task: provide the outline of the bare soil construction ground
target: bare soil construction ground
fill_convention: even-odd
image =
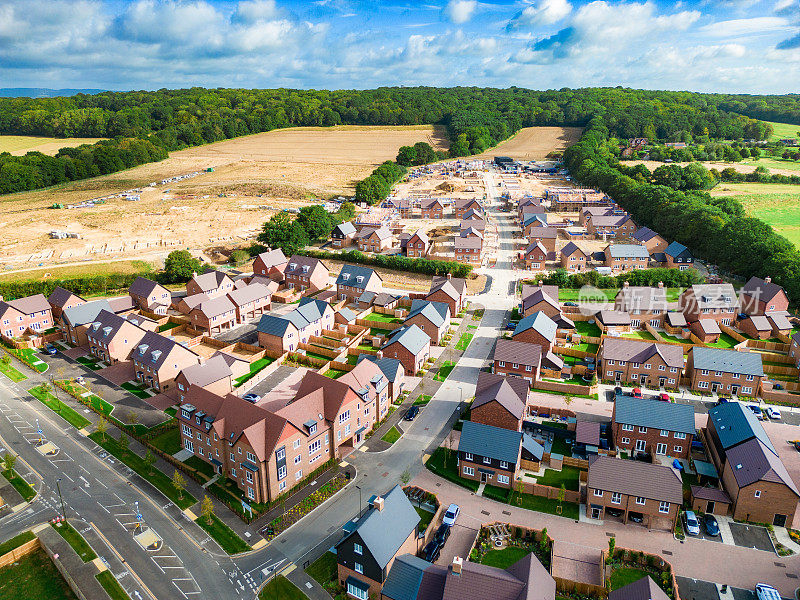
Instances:
[[[492,158],[496,156],[508,156],[515,159],[524,160],[536,160],[543,159],[551,152],[560,152],[570,145],[578,141],[582,132],[582,128],[576,127],[529,127],[522,129],[511,138],[501,143],[495,147],[473,158]]]
[[[241,242],[253,236],[274,211],[303,205],[311,198],[352,194],[356,182],[366,176],[381,162],[395,157],[400,146],[427,140],[439,149],[447,148],[445,130],[431,126],[383,127],[342,126],[331,128],[293,128],[257,134],[172,153],[168,159],[114,174],[44,190],[0,196],[0,262],[7,268],[22,268],[45,264],[130,257],[156,260],[175,248],[205,248],[212,244]],[[91,208],[48,209],[53,203],[73,204],[135,188],[144,188],[139,202],[117,198]],[[148,183],[208,168],[215,172],[150,188]],[[50,230],[80,234],[80,239],[49,239]]]
[[[93,144],[104,138],[53,138],[30,136],[0,135],[0,153],[4,152],[8,152],[16,156],[24,156],[27,152],[36,151],[53,156],[62,148],[67,147],[76,147],[85,144]]]

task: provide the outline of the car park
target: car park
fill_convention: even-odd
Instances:
[[[447,509],[443,518],[443,524],[449,526],[453,526],[457,518],[460,513],[460,507],[455,504],[451,504]]]
[[[685,528],[687,533],[695,536],[700,534],[700,530],[699,523],[697,519],[696,514],[692,511],[686,511],[684,514],[684,522]]]
[[[433,540],[436,541],[440,548],[444,547],[445,544],[450,535],[451,531],[451,527],[445,524],[441,524],[434,535]]]
[[[708,535],[715,537],[720,535],[719,525],[715,517],[710,514],[704,516],[703,522],[705,533]]]
[[[420,410],[419,406],[412,405],[408,410],[404,418],[408,421],[413,421],[416,417],[419,414]]]
[[[439,558],[441,549],[436,540],[431,540],[423,549],[420,557],[429,562],[433,563]]]

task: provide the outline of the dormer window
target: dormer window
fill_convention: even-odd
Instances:
[[[342,276],[343,280],[348,280],[350,276],[348,273],[343,273]]]
[[[356,281],[357,279],[357,283],[362,283],[364,278],[362,277],[364,276],[357,276]]]
[[[154,350],[156,351],[153,351],[151,356],[152,362],[156,362],[159,358],[161,356],[162,352],[158,350]]]
[[[140,355],[142,355],[143,356],[146,352],[148,348],[148,346],[147,344],[143,344],[138,347]]]
[[[308,265],[304,265],[302,268],[302,272],[305,273],[307,273],[309,271],[309,267]]]
[[[106,327],[103,329],[104,335],[104,337],[108,337],[112,330],[112,328],[110,327]]]
[[[297,268],[297,264],[296,263],[292,263],[289,265],[289,269],[292,270],[296,269]]]
[[[316,424],[309,426],[309,435],[313,435],[316,433],[317,429],[317,425]]]

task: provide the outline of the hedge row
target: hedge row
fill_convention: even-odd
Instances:
[[[452,261],[432,260],[420,258],[410,258],[402,256],[376,255],[368,255],[356,250],[345,251],[340,253],[312,250],[304,250],[299,254],[315,258],[335,260],[380,267],[388,269],[432,275],[443,275],[450,274],[455,277],[465,278],[469,276],[473,269],[472,265],[458,263]]]

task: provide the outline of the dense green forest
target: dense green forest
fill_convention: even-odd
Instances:
[[[738,96],[607,88],[570,89],[539,91],[517,88],[438,88],[418,87],[328,91],[279,89],[263,90],[193,88],[181,90],[114,92],[53,98],[0,98],[0,134],[66,137],[108,137],[110,141],[59,152],[54,158],[31,152],[23,158],[0,153],[0,193],[26,190],[98,175],[164,158],[169,151],[273,129],[298,126],[443,124],[451,140],[450,156],[464,156],[482,152],[525,126],[548,125],[584,126],[594,117],[600,117],[612,134],[622,138],[643,136],[653,139],[667,139],[686,134],[717,139],[766,138],[768,125],[735,111],[786,122],[800,118],[800,96]]]

